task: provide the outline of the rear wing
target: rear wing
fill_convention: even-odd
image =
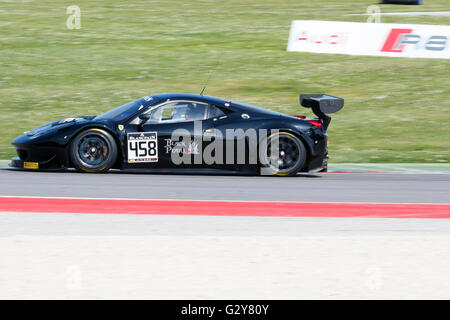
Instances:
[[[324,94],[300,94],[300,104],[307,108],[311,108],[314,114],[318,116],[322,121],[325,131],[329,125],[331,121],[331,117],[327,116],[327,114],[334,113],[342,109],[344,105],[344,99],[337,97]]]

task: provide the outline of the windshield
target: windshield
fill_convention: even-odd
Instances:
[[[140,99],[135,101],[128,103],[116,108],[96,117],[95,119],[99,120],[114,120],[120,122],[125,120],[136,113],[143,104],[144,100]]]

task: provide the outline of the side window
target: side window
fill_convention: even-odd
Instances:
[[[209,108],[209,114],[208,118],[217,118],[225,115],[225,112],[220,109],[220,108],[213,105],[210,105]]]
[[[190,121],[203,120],[206,118],[207,104],[201,103],[194,102],[190,103],[186,111],[185,117],[186,121]]]
[[[173,115],[175,114],[175,110],[177,110],[177,108],[173,107],[165,107],[167,108],[163,108],[162,111],[161,120],[165,121],[166,120],[173,120]]]
[[[203,120],[206,118],[207,104],[191,101],[177,101],[179,102],[174,102],[163,105],[151,111],[150,118],[147,123],[151,124],[164,123],[184,122],[187,121]]]

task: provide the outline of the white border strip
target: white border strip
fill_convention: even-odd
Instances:
[[[350,202],[342,201],[344,202],[335,201],[337,202],[323,201],[315,202],[307,201],[278,201],[256,200],[214,200],[206,199],[208,200],[194,199],[150,199],[128,198],[96,198],[74,197],[57,197],[25,196],[4,195],[0,195],[0,198],[13,198],[36,199],[54,199],[77,200],[108,200],[119,201],[123,200],[134,201],[174,201],[181,202],[185,201],[200,202],[234,202],[257,203],[288,203],[311,204],[373,204],[377,204],[418,205],[450,205],[450,203],[425,203],[395,202]]]

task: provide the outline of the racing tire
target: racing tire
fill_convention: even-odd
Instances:
[[[261,175],[290,176],[295,176],[303,167],[306,161],[307,155],[306,149],[302,141],[296,135],[286,132],[280,132],[269,136],[265,140],[265,142],[260,150],[260,159],[264,160],[261,164]],[[271,154],[272,143],[277,137],[279,145],[278,158],[275,153],[275,159]]]
[[[75,168],[82,172],[91,173],[100,173],[107,172],[116,162],[118,155],[118,150],[117,145],[113,137],[106,131],[94,128],[81,132],[72,142],[69,151],[70,158]]]

